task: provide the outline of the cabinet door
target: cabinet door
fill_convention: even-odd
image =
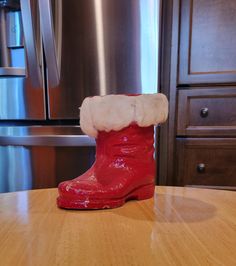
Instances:
[[[236,187],[236,138],[225,139],[215,138],[210,139],[206,138],[186,138],[188,139],[181,138],[177,138],[177,185],[197,185],[211,186],[232,187]]]
[[[180,40],[179,71],[178,84],[226,83],[236,83],[236,26],[236,1],[230,0],[226,2],[223,0],[182,0],[181,3]]]

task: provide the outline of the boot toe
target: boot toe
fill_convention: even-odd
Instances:
[[[93,197],[99,197],[100,194],[104,194],[102,193],[103,191],[102,186],[98,183],[94,182],[78,181],[79,180],[75,181],[71,180],[73,181],[67,181],[60,183],[58,187],[59,193],[60,196],[70,198],[79,199],[77,198]]]

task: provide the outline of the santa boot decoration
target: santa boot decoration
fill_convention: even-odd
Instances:
[[[168,103],[166,97],[162,94],[156,94],[132,96],[120,95],[95,96],[84,100],[81,107],[80,121],[82,130],[88,135],[96,138],[96,160],[92,167],[86,172],[80,176],[72,180],[60,183],[58,188],[59,194],[57,201],[58,206],[62,208],[73,209],[96,209],[113,208],[121,206],[127,201],[131,199],[141,200],[151,198],[154,193],[155,161],[154,158],[154,125],[164,122],[167,118],[168,112]]]

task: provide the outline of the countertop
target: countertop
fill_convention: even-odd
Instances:
[[[236,265],[236,192],[193,188],[167,187],[156,187],[156,191],[153,199],[141,201],[130,201],[120,208],[108,210],[84,211],[77,211],[58,209],[55,204],[57,189],[46,189],[0,194],[0,265],[45,265],[146,265]]]

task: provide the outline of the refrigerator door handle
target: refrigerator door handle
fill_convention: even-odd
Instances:
[[[22,20],[24,36],[25,47],[27,56],[28,70],[31,80],[30,78],[33,87],[42,88],[42,74],[39,61],[39,50],[37,46],[37,41],[35,32],[34,27],[32,13],[31,0],[21,0],[21,4]]]
[[[39,0],[40,21],[44,46],[46,60],[48,72],[48,81],[50,87],[55,87],[59,85],[60,79],[60,70],[61,34],[61,10],[62,12],[61,5],[61,0],[56,0],[56,24],[56,29],[54,30],[53,18],[51,2],[50,0]],[[55,38],[55,34],[57,38],[57,44]]]

